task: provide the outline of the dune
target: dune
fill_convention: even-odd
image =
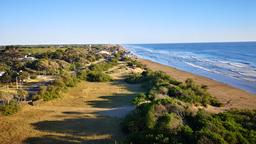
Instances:
[[[168,74],[172,77],[180,81],[184,81],[188,78],[192,78],[193,80],[199,84],[203,84],[208,86],[209,90],[209,92],[221,102],[225,105],[225,109],[235,108],[242,109],[255,109],[256,107],[256,95],[249,93],[245,91],[228,85],[208,78],[201,76],[196,75],[191,73],[179,70],[175,68],[157,63],[152,61],[139,58],[138,61],[145,65],[149,68],[153,70],[159,70],[164,72]]]

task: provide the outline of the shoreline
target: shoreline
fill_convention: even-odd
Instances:
[[[207,85],[209,89],[208,90],[211,95],[217,98],[221,102],[225,105],[224,107],[228,109],[232,108],[247,109],[256,109],[256,104],[255,106],[256,101],[255,97],[256,95],[245,91],[238,88],[233,87],[229,85],[209,78],[197,75],[191,73],[176,69],[176,68],[165,65],[155,62],[141,58],[138,58],[138,61],[145,65],[149,68],[155,71],[159,70],[164,72],[168,74],[172,77],[180,81],[184,81],[188,78],[192,78],[193,80],[199,84],[203,84]]]

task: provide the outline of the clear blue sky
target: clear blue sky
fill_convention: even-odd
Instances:
[[[29,44],[88,43],[160,43],[189,42],[228,41],[256,41],[256,0],[0,0],[0,44]]]

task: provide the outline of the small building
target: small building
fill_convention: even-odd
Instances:
[[[23,61],[23,60],[28,61],[33,61],[37,59],[34,57],[28,56],[26,55],[22,58],[18,58],[18,60]]]
[[[98,54],[108,55],[112,55],[107,51],[101,50],[103,51],[98,52]]]
[[[0,77],[1,77],[6,73],[4,71],[0,71]]]
[[[36,60],[36,58],[35,57],[27,56],[27,54],[24,58],[25,60],[32,61]]]

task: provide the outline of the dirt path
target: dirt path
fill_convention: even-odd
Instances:
[[[22,111],[13,116],[5,117],[0,117],[0,143],[3,144],[9,143],[13,144],[18,143],[55,143],[90,143],[114,143],[114,141],[118,141],[123,139],[124,135],[120,129],[121,118],[125,116],[130,111],[134,109],[134,107],[130,106],[130,102],[134,95],[136,93],[140,91],[140,87],[135,85],[129,85],[119,80],[107,83],[98,83],[82,82],[76,87],[71,89],[65,93],[63,98],[52,101],[36,106],[24,106]]]

